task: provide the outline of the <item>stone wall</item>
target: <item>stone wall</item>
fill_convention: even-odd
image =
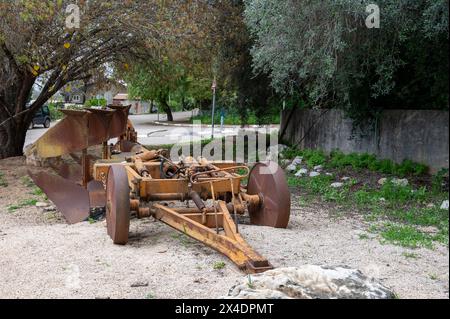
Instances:
[[[449,111],[423,110],[390,110],[384,111],[376,126],[372,129],[368,129],[364,132],[354,130],[351,120],[345,117],[342,110],[285,110],[282,115],[281,132],[283,134],[282,139],[301,148],[318,149],[328,152],[338,149],[346,153],[356,152],[360,153],[365,152],[374,154],[383,159],[390,159],[398,163],[408,159],[429,166],[433,172],[449,167]]]

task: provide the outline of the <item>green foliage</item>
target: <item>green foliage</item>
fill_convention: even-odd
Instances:
[[[226,265],[225,262],[217,262],[213,265],[213,269],[215,270],[219,270],[224,269]]]
[[[28,176],[24,176],[20,178],[21,183],[25,186],[31,188],[31,187],[35,187],[35,185],[32,179]]]
[[[448,199],[448,193],[437,186],[429,186],[413,187],[412,183],[406,186],[395,184],[390,177],[382,186],[366,184],[361,187],[353,180],[344,183],[344,188],[334,188],[330,186],[335,180],[334,176],[321,175],[313,178],[307,177],[299,178],[288,174],[288,186],[301,189],[305,198],[316,198],[328,203],[335,203],[350,210],[355,209],[363,213],[367,221],[390,221],[383,227],[372,226],[373,232],[379,232],[384,241],[407,247],[432,247],[433,242],[438,242],[448,245],[449,223],[449,217],[448,212],[439,208],[443,200]],[[347,170],[352,169],[356,172],[362,169],[372,169],[376,172],[383,170],[390,173],[394,172],[398,174],[423,174],[422,166],[407,160],[398,166],[390,161],[378,161],[375,156],[368,154],[351,154],[347,155],[336,151],[326,158],[325,168],[346,169],[346,174],[353,174]],[[301,151],[291,148],[284,151],[284,156],[290,157],[303,156],[306,161],[319,157],[321,153],[316,151]],[[442,185],[442,181],[448,173],[444,170],[434,177],[433,185]],[[434,234],[423,231],[419,227],[431,227],[435,229]],[[355,185],[358,189],[354,190]]]
[[[3,172],[0,172],[0,187],[8,187],[8,183],[5,177]]]
[[[403,1],[385,0],[377,1],[381,14],[381,29],[368,29],[364,23],[367,17],[366,6],[374,2],[368,0],[362,1],[340,0],[335,1],[305,0],[294,1],[288,0],[245,0],[245,21],[255,41],[251,52],[256,72],[264,72],[270,75],[272,85],[277,91],[289,95],[301,91],[305,96],[306,104],[312,106],[340,107],[359,124],[369,121],[375,124],[380,111],[388,105],[400,106],[404,108],[427,108],[448,109],[449,84],[448,71],[448,0],[425,0]]]
[[[86,101],[85,105],[88,107],[106,107],[107,105],[107,100],[103,98],[98,98],[100,99],[94,98],[91,99]]]
[[[307,163],[308,167],[313,168],[314,166],[323,165],[327,162],[328,159],[324,152],[319,150],[306,149],[304,150],[299,150],[293,147],[290,147],[283,151],[283,157],[286,158],[292,159],[298,156],[304,157],[303,158],[304,162]]]
[[[416,248],[420,247],[433,248],[433,236],[419,231],[415,227],[408,225],[399,225],[390,223],[386,223],[382,228],[381,233],[382,238],[386,241],[394,244],[409,248]]]
[[[427,192],[425,187],[420,188],[419,190],[415,190],[410,186],[403,186],[394,184],[392,181],[387,181],[381,188],[377,193],[380,197],[392,202],[399,203],[403,203],[408,201],[412,201],[420,203],[424,201],[427,197]]]
[[[356,170],[368,169],[368,170],[385,174],[395,175],[401,177],[412,175],[418,176],[426,174],[428,171],[428,167],[422,164],[416,163],[410,160],[404,160],[401,164],[397,164],[388,159],[378,160],[375,155],[364,153],[360,154],[356,153],[346,154],[340,151],[334,151],[327,157],[322,151],[316,150],[298,150],[294,148],[288,148],[283,153],[284,158],[293,158],[297,156],[303,156],[305,161],[310,168],[317,165],[324,165],[328,168],[343,168],[350,167]]]
[[[44,196],[44,194],[43,190],[36,186],[33,188],[32,195],[39,196]]]
[[[60,110],[60,105],[53,103],[49,103],[48,106],[50,113],[50,117],[52,121],[54,121],[62,119],[64,116],[64,115]]]
[[[446,185],[448,187],[449,174],[449,170],[447,169],[441,169],[437,174],[433,176],[432,183],[432,188],[434,193],[439,193],[443,191]]]
[[[258,118],[254,111],[249,111],[248,116],[244,119],[236,112],[232,110],[231,112],[226,112],[224,118],[224,125],[255,125],[280,124],[280,114],[278,113],[267,115],[262,118]],[[192,118],[192,121],[200,121],[204,124],[211,124],[211,115],[206,113],[203,114]],[[214,120],[216,124],[221,124],[221,115],[219,109],[216,114]]]
[[[12,205],[8,206],[8,212],[13,212],[19,209],[26,207],[35,206],[38,201],[35,199],[26,199],[28,200],[24,200],[19,203],[15,205]]]

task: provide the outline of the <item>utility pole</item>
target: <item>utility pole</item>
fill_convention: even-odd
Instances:
[[[211,138],[214,139],[215,119],[215,112],[216,96],[216,92],[217,84],[215,76],[214,79],[212,86],[213,96],[212,114],[212,131]]]

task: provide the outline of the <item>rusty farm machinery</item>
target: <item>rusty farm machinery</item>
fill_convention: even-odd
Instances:
[[[130,218],[154,218],[224,254],[241,269],[249,273],[262,272],[273,268],[268,260],[255,251],[241,236],[239,230],[239,215],[249,214],[250,224],[280,228],[287,228],[290,212],[290,196],[283,170],[274,162],[256,163],[251,170],[248,166],[232,162],[210,162],[203,158],[185,157],[175,163],[170,159],[167,150],[149,150],[137,142],[137,134],[128,117],[129,107],[121,106],[110,106],[105,109],[63,110],[65,117],[38,140],[32,147],[34,154],[40,159],[54,159],[48,162],[54,172],[43,171],[36,174],[29,172],[32,179],[48,196],[70,224],[81,222],[97,214],[106,214],[107,232],[115,244],[124,245],[128,242]],[[95,148],[97,153],[88,152]],[[116,144],[108,144],[114,140]]]

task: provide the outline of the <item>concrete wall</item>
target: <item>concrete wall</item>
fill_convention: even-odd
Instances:
[[[329,152],[338,149],[345,153],[358,152],[365,152],[375,154],[380,158],[389,159],[399,163],[406,159],[425,164],[431,168],[434,172],[440,169],[449,167],[449,111],[419,110],[390,110],[384,111],[376,128],[365,132],[353,132],[352,121],[344,116],[342,110],[285,110],[282,116],[281,132],[284,133],[282,139],[292,144],[297,144],[301,148],[319,149]]]

